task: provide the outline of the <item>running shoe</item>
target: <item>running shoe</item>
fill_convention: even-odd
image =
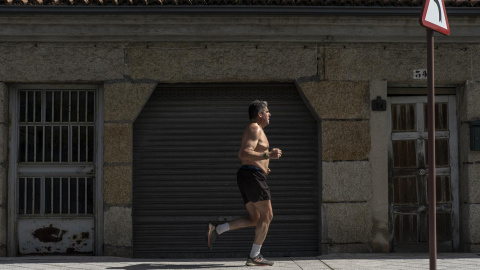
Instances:
[[[207,229],[207,245],[210,251],[211,249],[212,251],[216,238],[218,237],[218,233],[216,232],[216,228],[213,224],[209,223]]]
[[[248,266],[271,266],[275,263],[267,260],[260,254],[254,258],[252,258],[248,257],[246,264]]]

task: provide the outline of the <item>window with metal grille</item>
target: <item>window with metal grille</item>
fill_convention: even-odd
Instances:
[[[91,215],[94,211],[94,196],[95,174],[94,170],[95,154],[95,90],[37,89],[19,89],[18,94],[18,168],[18,204],[18,214],[23,215],[39,214],[44,215]]]

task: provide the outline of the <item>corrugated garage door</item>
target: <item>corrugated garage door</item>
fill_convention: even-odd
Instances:
[[[248,109],[250,102],[256,99],[267,100],[272,115],[270,124],[265,130],[271,146],[280,148],[283,152],[282,159],[270,161],[271,173],[267,179],[271,189],[274,218],[261,254],[272,256],[303,256],[319,254],[319,235],[318,160],[319,154],[317,122],[304,104],[295,86],[282,84],[228,85],[201,85],[163,86],[157,88],[134,124],[133,139],[133,240],[134,256],[138,258],[195,257],[244,257],[250,252],[254,233],[253,228],[228,232],[220,236],[212,253],[206,247],[205,229],[208,222],[222,222],[247,214],[236,184],[236,172],[240,166],[237,156],[241,141],[242,132],[249,122]]]

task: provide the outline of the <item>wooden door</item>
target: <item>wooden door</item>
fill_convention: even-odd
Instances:
[[[390,97],[388,102],[390,147],[389,148],[389,214],[390,252],[417,252],[428,251],[428,199],[427,188],[428,166],[428,139],[427,96]],[[458,193],[458,156],[456,114],[456,105],[455,96],[437,96],[435,105],[436,157],[437,235],[438,251],[454,251],[458,249],[459,242]]]

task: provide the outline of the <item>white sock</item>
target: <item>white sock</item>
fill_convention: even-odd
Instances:
[[[230,230],[229,223],[227,222],[228,223],[221,224],[217,226],[216,225],[216,230],[219,235],[225,232]]]
[[[250,254],[250,258],[254,258],[260,254],[260,250],[262,246],[263,245],[259,245],[253,244],[252,249]]]

